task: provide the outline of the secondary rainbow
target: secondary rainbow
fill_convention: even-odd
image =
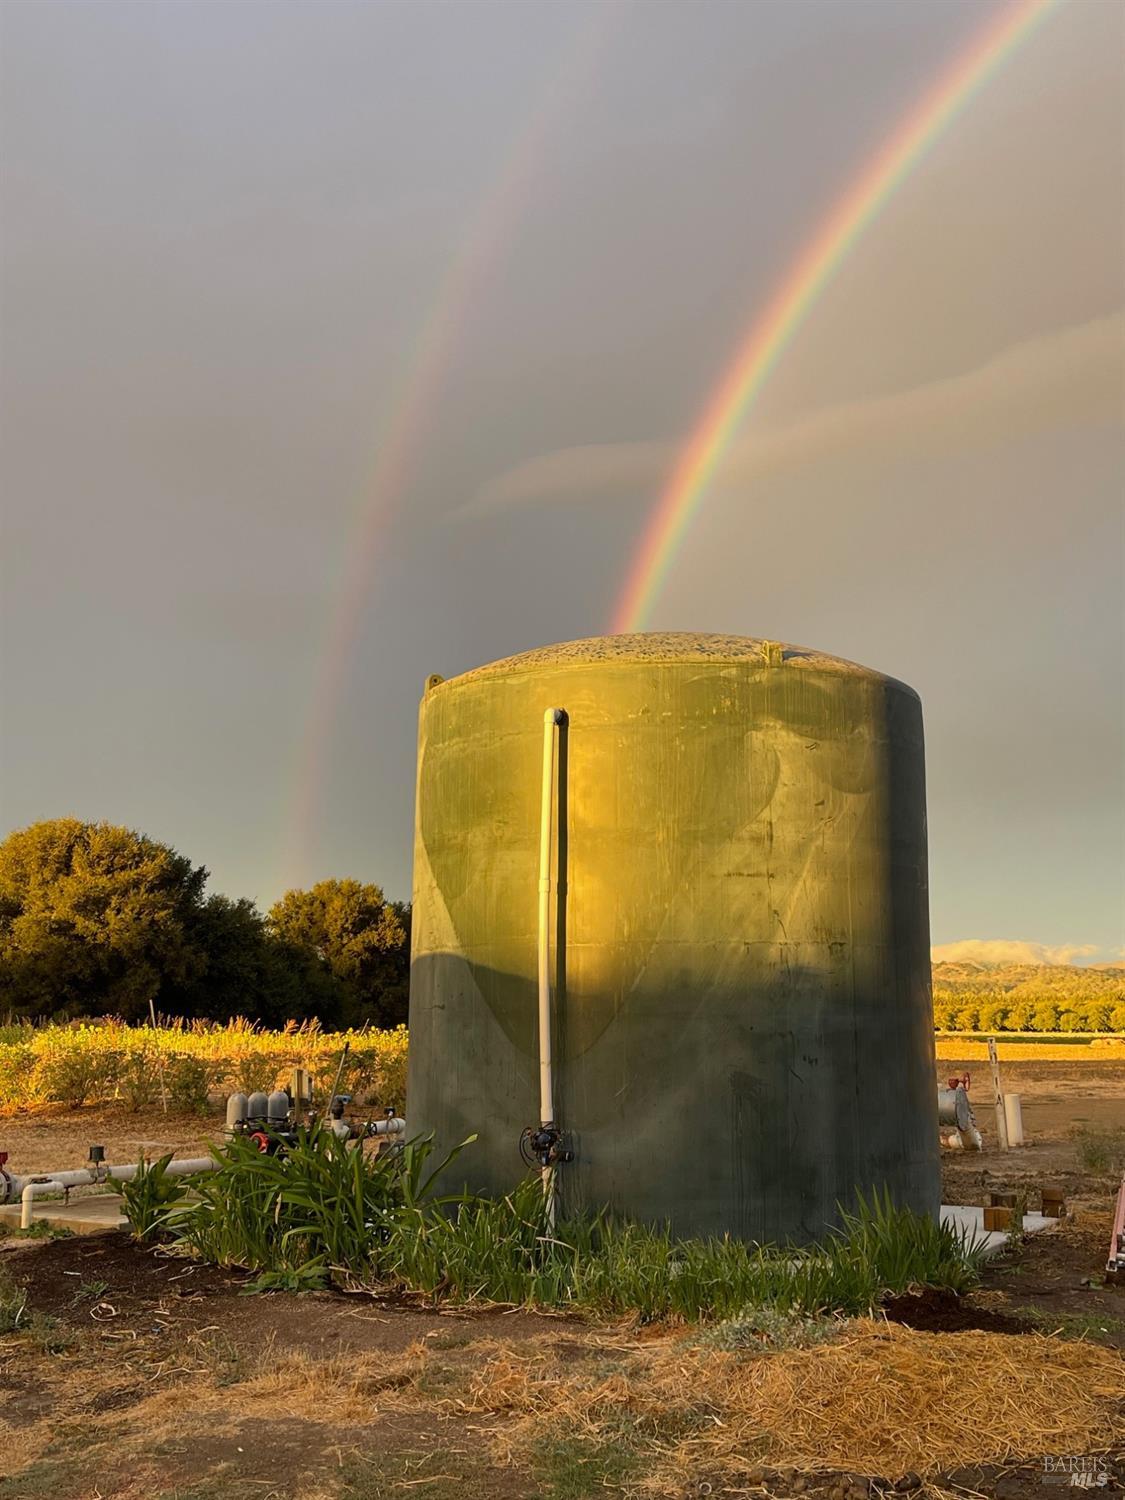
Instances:
[[[483,301],[488,282],[515,236],[519,219],[538,182],[548,141],[573,116],[613,44],[624,16],[624,8],[607,6],[597,9],[554,63],[530,115],[511,142],[490,185],[477,203],[423,321],[397,392],[380,427],[374,459],[353,524],[316,663],[311,699],[296,746],[294,781],[282,858],[287,880],[303,879],[314,853],[319,794],[369,603],[376,566],[385,549],[395,514],[406,494],[473,309]]]
[[[708,485],[762,387],[844,259],[900,185],[975,95],[1061,0],[1017,0],[988,23],[893,133],[822,221],[748,333],[712,395],[677,462],[648,523],[615,610],[612,630],[626,632],[644,629],[681,544],[706,495]]]

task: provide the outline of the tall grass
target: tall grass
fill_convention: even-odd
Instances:
[[[728,1238],[682,1240],[663,1230],[600,1215],[573,1220],[551,1232],[539,1180],[531,1177],[502,1199],[438,1195],[438,1183],[446,1162],[434,1164],[428,1140],[415,1141],[373,1160],[317,1127],[300,1131],[291,1151],[266,1156],[241,1137],[214,1149],[216,1172],[198,1180],[197,1201],[164,1214],[164,1230],[203,1258],[259,1272],[259,1288],[322,1286],[334,1278],[364,1285],[401,1288],[455,1301],[584,1308],[608,1314],[635,1313],[647,1320],[733,1318],[748,1308],[766,1306],[801,1315],[868,1312],[885,1294],[923,1285],[965,1291],[977,1278],[982,1251],[959,1231],[894,1206],[886,1196],[863,1198],[821,1245],[813,1248],[759,1246]]]

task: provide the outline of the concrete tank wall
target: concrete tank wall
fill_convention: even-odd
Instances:
[[[936,1213],[939,1195],[934,1107],[922,718],[918,696],[903,684],[830,656],[733,637],[643,634],[580,642],[529,653],[428,687],[420,711],[416,824],[408,1111],[412,1131],[434,1131],[443,1148],[479,1133],[457,1165],[476,1190],[507,1191],[522,1173],[517,1137],[537,1118],[536,901],[543,710],[558,705],[570,716],[561,747],[559,875],[566,887],[555,908],[557,1115],[577,1155],[559,1174],[563,1210],[605,1206],[688,1233],[731,1233],[753,1239],[815,1238],[859,1189],[888,1186],[898,1202]]]

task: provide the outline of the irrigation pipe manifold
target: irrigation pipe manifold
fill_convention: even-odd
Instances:
[[[54,1193],[68,1194],[71,1188],[99,1185],[108,1181],[128,1181],[135,1177],[139,1169],[138,1164],[111,1166],[100,1160],[93,1160],[86,1168],[25,1175],[12,1174],[0,1165],[0,1205],[21,1201],[21,1229],[30,1229],[32,1221],[32,1206],[35,1199]],[[167,1164],[166,1173],[170,1176],[187,1176],[213,1170],[216,1164],[212,1157],[174,1159]]]

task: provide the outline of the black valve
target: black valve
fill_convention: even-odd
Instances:
[[[96,1144],[90,1144],[88,1160],[93,1165],[99,1165],[105,1162],[105,1149],[104,1145]]]
[[[563,1134],[555,1125],[528,1126],[521,1134],[519,1145],[521,1157],[528,1166],[547,1168],[554,1165],[574,1161],[574,1152],[562,1146]]]

